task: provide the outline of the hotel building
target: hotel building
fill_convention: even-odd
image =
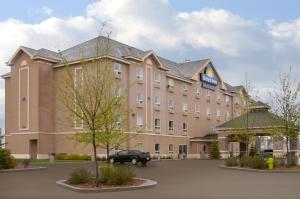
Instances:
[[[232,119],[240,114],[240,108],[243,103],[244,93],[243,86],[232,86],[224,82],[211,59],[202,60],[179,63],[160,57],[153,50],[144,51],[110,39],[111,50],[109,56],[113,63],[115,75],[122,86],[120,92],[127,90],[128,99],[127,104],[132,111],[129,116],[128,129],[137,126],[144,130],[124,144],[124,148],[144,150],[149,152],[153,155],[170,156],[176,158],[182,155],[191,158],[207,157],[211,142],[218,139],[216,127]],[[38,50],[21,46],[7,63],[11,69],[9,73],[2,76],[5,80],[5,126],[6,148],[10,149],[13,155],[18,158],[49,158],[49,153],[81,153],[92,154],[92,149],[70,141],[66,137],[78,131],[82,130],[82,126],[71,126],[65,125],[60,122],[65,113],[61,109],[52,83],[64,74],[64,66],[61,62],[61,54],[67,59],[75,71],[80,65],[79,61],[83,52],[87,61],[96,55],[96,44],[98,40],[106,40],[105,36],[96,38],[57,53],[43,48]],[[105,154],[104,149],[98,149],[99,156]]]

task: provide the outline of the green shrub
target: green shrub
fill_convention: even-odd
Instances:
[[[75,184],[87,183],[92,182],[92,176],[90,171],[84,168],[78,168],[72,171],[68,180],[68,181],[70,184],[74,184],[77,185]]]
[[[240,168],[241,167],[248,167],[250,162],[252,158],[253,157],[250,157],[242,156],[239,161]]]
[[[285,166],[285,159],[283,158],[277,157],[276,159],[274,156],[274,167]]]
[[[293,153],[289,153],[287,156],[287,166],[296,166],[298,162],[298,160],[297,156]]]
[[[257,150],[256,147],[251,147],[249,155],[251,157],[255,156],[257,154]]]
[[[91,160],[91,155],[83,154],[70,154],[60,153],[55,155],[55,160]]]
[[[218,143],[217,141],[213,142],[212,141],[211,147],[210,154],[209,152],[209,157],[212,159],[220,159],[221,155],[220,157],[220,153]]]
[[[57,160],[65,160],[65,158],[67,154],[65,153],[57,153],[59,154],[55,154],[54,159]]]
[[[130,167],[125,165],[121,165],[115,166],[111,164],[102,164],[100,167],[100,181],[103,183],[110,185],[122,185],[126,184],[133,179],[134,176],[132,171]]]
[[[253,158],[252,156],[249,162],[249,167],[253,168],[254,169],[266,169],[268,166],[266,160],[261,156],[254,156]]]
[[[236,157],[230,157],[225,160],[225,165],[229,167],[238,166],[238,161]]]
[[[7,169],[14,168],[16,166],[16,162],[14,158],[11,155],[10,151],[6,149],[0,149],[0,169]]]

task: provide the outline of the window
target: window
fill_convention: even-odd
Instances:
[[[226,115],[226,120],[230,120],[230,114],[227,110]]]
[[[114,66],[114,71],[116,75],[121,75],[122,69],[121,64],[119,63],[115,63]]]
[[[211,111],[210,107],[207,107],[207,116],[210,117],[211,115]]]
[[[183,103],[182,106],[182,111],[185,113],[189,112],[188,111],[188,104],[187,103]]]
[[[220,118],[221,114],[221,113],[220,109],[217,109],[217,113],[215,114],[217,114],[217,118]]]
[[[119,97],[123,96],[122,95],[122,89],[119,87],[117,87],[115,93],[116,91],[116,96]]]
[[[160,119],[156,118],[155,121],[155,130],[160,130],[161,126],[160,128]]]
[[[137,70],[137,79],[139,80],[143,80],[144,78],[144,69],[140,67],[138,67]]]
[[[144,124],[144,121],[142,116],[137,116],[137,124],[138,128],[143,128]]]
[[[154,102],[155,106],[160,106],[161,100],[160,96],[158,95],[154,97]]]
[[[206,96],[209,97],[211,96],[211,91],[207,89],[206,92]]]
[[[154,74],[154,80],[155,84],[160,84],[160,73],[156,72]]]
[[[117,128],[120,128],[121,126],[121,117],[119,113],[117,113],[116,116],[116,121],[115,119],[116,123]]]
[[[183,92],[187,92],[188,91],[188,87],[187,83],[183,83],[182,86]]]
[[[200,88],[198,87],[196,87],[195,94],[196,97],[200,97]]]
[[[174,83],[173,79],[168,79],[168,86],[169,88],[173,88],[174,87]]]
[[[140,104],[142,104],[144,99],[143,93],[142,92],[138,92],[137,95],[137,102]]]
[[[173,144],[169,144],[168,150],[170,155],[174,153],[174,148]]]
[[[174,129],[174,121],[170,120],[168,123],[168,129],[171,131],[175,130]]]
[[[169,99],[168,102],[168,108],[172,110],[174,109],[174,103],[173,99]]]
[[[240,99],[237,97],[235,101],[236,101],[235,104],[238,105],[240,104]]]
[[[183,135],[187,135],[187,123],[185,122],[184,121],[182,125]]]
[[[226,95],[225,97],[225,101],[228,105],[229,101],[229,96]]]
[[[155,154],[160,154],[160,144],[156,143],[155,146]]]
[[[199,114],[200,112],[200,105],[199,104],[195,104],[195,114]]]
[[[144,147],[143,143],[138,143],[136,149],[140,151],[144,151]]]
[[[221,96],[220,92],[217,92],[217,102],[220,102],[221,98]]]

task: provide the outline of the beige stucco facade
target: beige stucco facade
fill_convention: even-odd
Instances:
[[[171,156],[177,159],[179,152],[186,149],[187,157],[196,158],[207,156],[210,141],[189,141],[194,137],[201,137],[215,132],[213,128],[233,118],[240,104],[240,93],[228,90],[211,60],[199,67],[198,71],[190,78],[185,78],[167,73],[169,68],[162,66],[154,52],[150,52],[140,60],[129,58],[122,59],[110,57],[114,64],[121,64],[121,70],[118,79],[123,92],[127,92],[127,103],[132,111],[129,116],[128,129],[133,129],[137,124],[137,118],[143,118],[143,131],[123,145],[124,148],[139,149],[149,152],[153,155]],[[66,115],[65,110],[58,100],[57,94],[53,88],[53,82],[61,78],[65,68],[53,60],[40,57],[34,59],[26,49],[20,48],[10,61],[11,72],[3,76],[5,80],[5,124],[6,148],[10,149],[13,155],[18,158],[36,157],[41,158],[48,158],[50,153],[84,153],[91,154],[91,148],[66,139],[66,137],[81,129],[63,122]],[[214,77],[219,83],[211,89],[205,88],[199,74],[203,74],[207,67],[213,68]],[[143,72],[143,78],[138,79],[137,72],[140,68]],[[142,102],[138,104],[137,97],[142,92],[143,98]],[[98,149],[99,156],[105,154],[104,149]],[[80,66],[78,62],[71,65],[74,69]],[[160,126],[155,125],[155,119],[160,119]],[[173,100],[173,108],[171,108],[169,100]],[[173,83],[173,87],[169,85],[170,78]],[[159,103],[155,103],[155,98],[159,98]],[[182,111],[187,105],[187,111]],[[187,128],[183,129],[184,122]],[[134,134],[137,132],[125,132]],[[170,120],[173,125],[170,127]]]

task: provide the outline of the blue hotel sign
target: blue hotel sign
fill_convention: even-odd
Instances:
[[[218,80],[216,78],[208,76],[208,75],[202,73],[200,77],[201,81],[205,82],[209,84],[211,84],[215,86],[219,85],[218,84]]]
[[[218,85],[218,81],[215,77],[214,70],[213,72],[212,66],[211,68],[210,66],[205,69],[204,73],[201,73],[200,76],[200,81],[202,81],[202,85],[203,87],[211,90],[215,90],[217,85]]]

